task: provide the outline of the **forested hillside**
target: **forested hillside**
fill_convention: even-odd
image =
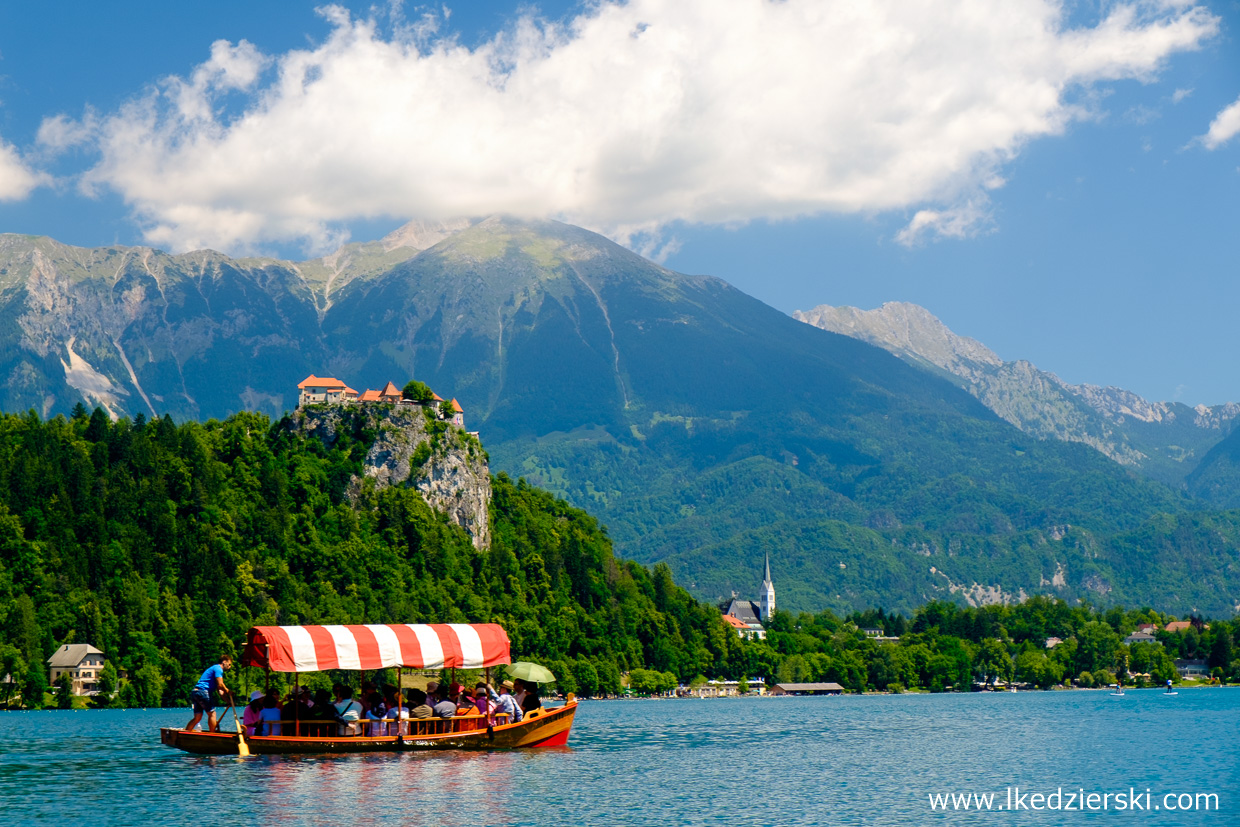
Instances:
[[[175,424],[170,417],[111,421],[100,409],[90,416],[80,407],[71,418],[0,415],[0,618],[7,671],[16,672],[36,690],[46,677],[43,659],[63,642],[92,642],[132,678],[122,699],[140,705],[179,704],[207,661],[237,648],[250,624],[403,622],[500,622],[509,631],[514,656],[549,662],[571,682],[578,676],[588,689],[619,690],[620,672],[644,666],[685,675],[726,673],[739,642],[726,634],[716,609],[696,602],[673,584],[665,568],[655,572],[613,558],[610,543],[593,518],[542,491],[501,475],[493,480],[491,548],[475,549],[466,533],[429,508],[415,489],[366,490],[355,504],[345,499],[348,480],[360,470],[368,433],[341,434],[330,451],[285,423],[247,412],[220,422]]]
[[[0,689],[6,704],[23,695],[39,704],[46,685],[45,657],[62,643],[87,641],[103,649],[112,666],[128,674],[114,702],[129,705],[181,705],[203,666],[223,652],[235,652],[248,626],[256,624],[400,622],[501,622],[510,633],[514,657],[547,662],[560,678],[560,689],[588,694],[619,692],[624,672],[636,691],[651,691],[703,677],[838,681],[852,691],[912,687],[940,690],[1011,677],[1041,686],[1075,679],[1087,685],[1129,671],[1170,678],[1173,656],[1204,656],[1224,679],[1240,671],[1234,660],[1235,622],[1220,621],[1179,635],[1161,634],[1164,646],[1121,644],[1139,622],[1165,623],[1169,616],[1151,612],[1096,611],[1036,597],[1021,605],[968,609],[932,602],[907,619],[877,610],[848,616],[775,613],[765,641],[743,641],[723,626],[717,608],[690,598],[662,564],[652,570],[613,557],[610,540],[591,516],[536,488],[501,474],[493,479],[491,547],[482,550],[411,488],[362,489],[355,503],[346,495],[374,434],[339,432],[330,450],[286,421],[245,412],[221,422],[175,424],[171,418],[118,420],[80,408],[69,419],[0,414],[0,673],[15,677]],[[857,627],[881,627],[899,643],[869,640]],[[1048,653],[1043,642],[1051,635],[1066,641]]]

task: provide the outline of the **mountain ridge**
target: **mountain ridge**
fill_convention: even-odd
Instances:
[[[792,317],[809,324],[866,341],[916,364],[948,374],[1003,419],[1033,436],[1085,443],[1119,463],[1139,468],[1167,483],[1181,485],[1205,453],[1228,433],[1231,424],[1240,413],[1240,403],[1190,407],[1176,402],[1149,402],[1133,392],[1117,387],[1067,383],[1053,373],[1041,370],[1026,360],[1005,361],[979,341],[956,334],[925,308],[905,302],[888,302],[873,310],[821,305],[809,311],[795,311]],[[1172,426],[1162,429],[1174,433],[1158,434],[1157,426]]]

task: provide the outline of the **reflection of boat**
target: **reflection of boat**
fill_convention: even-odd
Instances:
[[[331,670],[369,671],[394,667],[426,669],[486,669],[510,663],[508,635],[496,624],[387,625],[343,626],[251,627],[240,663],[280,672],[309,672]],[[399,721],[408,731],[399,735],[311,736],[250,736],[244,739],[252,754],[392,752],[406,750],[482,750],[566,746],[577,704],[572,695],[563,707],[535,710],[516,723],[490,722],[482,715]],[[165,728],[161,730],[161,743],[198,754],[235,754],[239,751],[236,732],[204,732]]]

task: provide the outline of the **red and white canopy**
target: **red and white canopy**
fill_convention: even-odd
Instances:
[[[510,663],[510,643],[505,631],[497,624],[388,624],[384,625],[261,626],[249,629],[242,665],[262,667],[281,672],[307,672],[331,670],[373,670],[399,666],[430,669],[454,668],[475,669]]]

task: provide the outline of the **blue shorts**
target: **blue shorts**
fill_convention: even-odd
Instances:
[[[209,694],[197,688],[191,691],[190,696],[191,704],[194,712],[197,713],[209,712],[214,710],[215,706],[211,701]]]

